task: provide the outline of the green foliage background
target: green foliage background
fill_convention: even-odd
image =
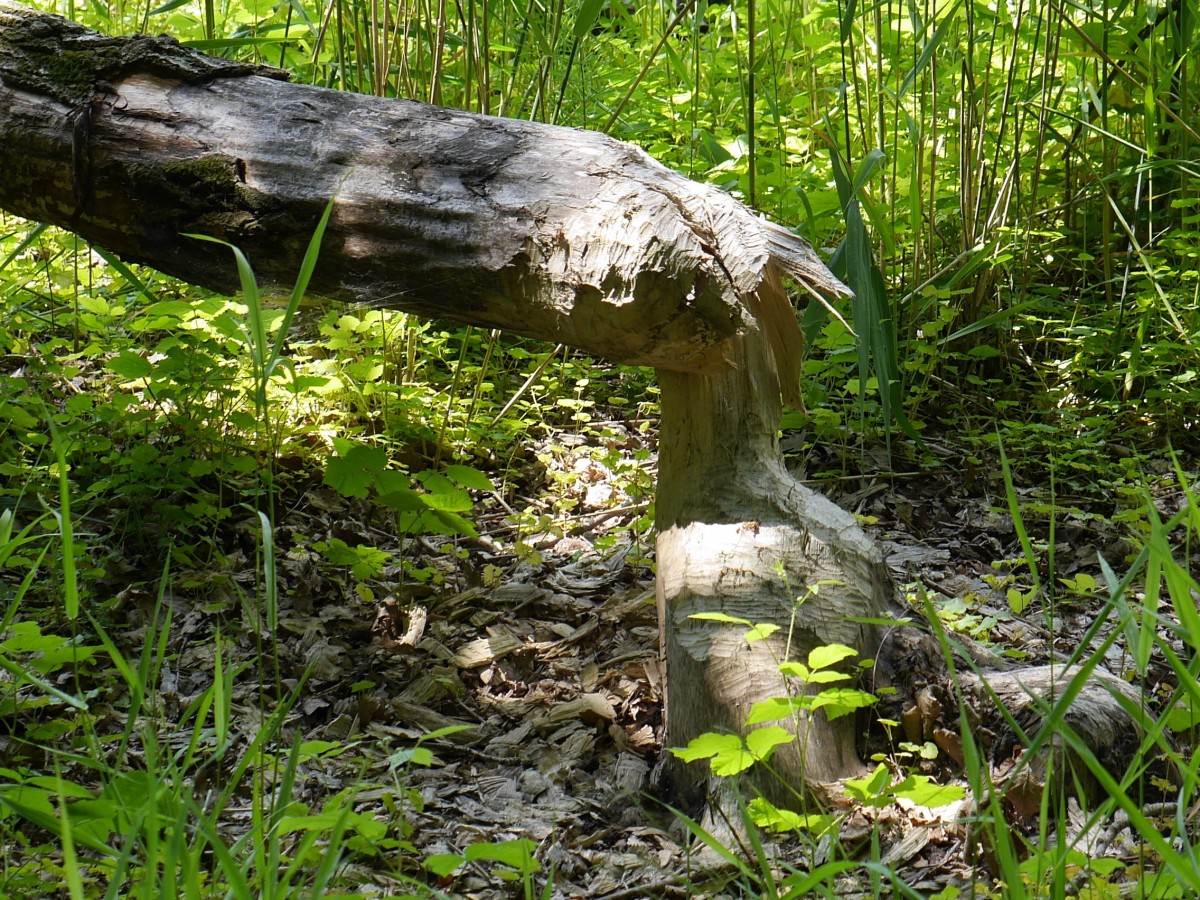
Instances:
[[[1057,491],[1110,510],[1143,538],[1152,562],[1137,620],[1121,596],[1144,560],[1107,584],[1144,673],[1157,639],[1160,570],[1183,620],[1195,580],[1170,557],[1176,527],[1198,534],[1193,498],[1164,526],[1147,495],[1145,473],[1169,446],[1180,452],[1179,485],[1194,475],[1200,412],[1200,267],[1195,2],[740,0],[730,3],[594,0],[343,0],[331,1],[34,2],[106,33],[163,32],[209,52],[285,67],[301,82],[607,131],[697,179],[717,185],[808,237],[857,291],[843,324],[802,299],[799,312],[809,339],[804,409],[784,422],[817,478],[884,469],[953,470],[966,491],[998,488],[1002,440],[1012,481],[1041,490],[1025,514],[1054,521]],[[264,645],[254,666],[280,699],[208,809],[200,810],[186,788],[196,769],[233,756],[231,638],[215,635],[212,688],[169,726],[187,747],[168,753],[161,715],[140,715],[159,681],[170,626],[168,594],[178,590],[223,622],[272,620],[275,512],[321,482],[352,498],[373,492],[415,534],[472,535],[470,491],[520,486],[529,442],[571,430],[602,433],[611,419],[648,431],[658,395],[650,375],[517,338],[385,312],[310,305],[285,311],[255,296],[218,297],[127,266],[70,235],[0,215],[0,597],[6,608],[0,657],[10,677],[0,699],[25,748],[68,747],[0,769],[0,828],[7,839],[30,822],[57,838],[28,857],[64,861],[48,875],[73,896],[104,894],[70,873],[77,849],[106,859],[85,877],[119,886],[129,872],[178,873],[188,896],[210,896],[209,878],[229,896],[286,896],[302,881],[313,897],[334,877],[317,837],[362,860],[412,852],[403,827],[385,839],[343,792],[310,809],[270,792],[309,760],[346,749],[284,739],[283,720],[303,685],[283,685]],[[364,603],[391,556],[371,545],[290,536],[353,574]],[[159,579],[158,602],[137,653],[103,630],[129,612],[110,586]],[[537,866],[521,842],[441,858],[442,875],[472,859],[494,860],[529,881]],[[254,826],[226,846],[217,822],[244,775],[253,787]],[[653,480],[645,451],[605,459],[635,499],[649,498]],[[226,563],[241,552],[256,557],[264,596],[233,591]],[[512,512],[521,528],[550,530],[573,501]],[[1038,550],[1019,526],[1032,588],[1008,590],[1014,610],[1038,593]],[[25,859],[0,874],[9,891],[43,884]],[[117,740],[100,717],[75,713],[120,694]],[[1170,656],[1171,668],[1194,711],[1196,664]],[[102,789],[62,779],[55,761],[93,770]],[[387,773],[401,783],[423,747],[389,758]],[[404,558],[404,578],[437,581],[440,573]],[[195,846],[212,848],[222,871],[199,871]],[[141,747],[144,774],[121,759],[127,746]],[[251,765],[283,774],[281,782],[247,773]],[[144,895],[174,895],[150,877]],[[97,621],[77,632],[81,610]]]

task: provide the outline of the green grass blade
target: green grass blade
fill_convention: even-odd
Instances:
[[[327,205],[310,240],[286,309],[277,331],[266,365],[266,378],[272,374],[282,354],[292,321],[305,295],[319,257],[320,246],[333,210],[334,202],[331,198]]]

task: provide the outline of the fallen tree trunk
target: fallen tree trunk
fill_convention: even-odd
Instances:
[[[771,257],[818,290],[841,289],[805,242],[753,215],[730,197],[673,173],[637,149],[599,134],[290,84],[283,72],[208,57],[165,38],[108,38],[4,0],[0,5],[0,142],[5,161],[0,208],[75,231],[127,259],[223,292],[237,291],[237,275],[224,248],[185,237],[190,232],[215,236],[241,247],[265,282],[288,286],[326,203],[335,203],[311,290],[324,296],[505,329],[576,346],[618,361],[701,373],[726,369],[725,345],[753,319],[746,305]],[[780,346],[800,340],[791,316],[777,316]]]
[[[728,195],[671,172],[637,149],[593,133],[288,84],[278,72],[204,56],[165,38],[105,38],[60,19],[0,0],[0,208],[74,231],[126,258],[217,290],[234,291],[238,280],[228,251],[185,235],[210,234],[241,247],[266,283],[289,286],[317,220],[329,202],[333,211],[310,290],[329,297],[502,328],[573,345],[621,362],[658,367],[662,381],[658,514],[658,596],[667,668],[668,743],[679,746],[707,730],[743,730],[752,703],[785,692],[777,664],[831,642],[851,645],[866,659],[882,650],[882,618],[900,612],[882,556],[850,516],[788,475],[777,443],[782,401],[797,393],[802,339],[780,277],[787,273],[812,292],[829,297],[846,292],[802,239],[757,217]],[[854,717],[831,721],[820,712],[796,722],[801,739],[775,766],[791,785],[810,789],[862,772]],[[770,639],[748,646],[741,626],[692,617],[713,612],[781,628]],[[704,774],[682,769],[673,778],[678,790],[703,798]],[[985,675],[1006,696],[1006,672]]]

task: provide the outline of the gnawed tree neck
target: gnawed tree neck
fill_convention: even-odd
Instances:
[[[768,270],[777,265],[825,294],[844,290],[802,240],[758,218],[731,197],[668,170],[637,149],[592,132],[486,117],[407,101],[382,99],[287,83],[269,70],[213,59],[165,38],[105,38],[60,19],[0,0],[0,152],[5,160],[0,207],[19,215],[65,227],[133,262],[145,263],[190,282],[227,292],[237,290],[237,277],[228,250],[183,236],[191,232],[214,235],[241,247],[264,283],[290,286],[317,220],[330,199],[335,206],[311,289],[315,294],[509,330],[569,344],[621,362],[697,373],[727,370],[727,345],[755,316],[751,298]],[[798,365],[800,336],[790,309],[779,317],[771,341],[790,345]]]

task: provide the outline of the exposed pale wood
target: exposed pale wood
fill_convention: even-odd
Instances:
[[[659,611],[666,648],[668,733],[671,744],[679,747],[706,730],[744,730],[744,720],[754,702],[786,694],[777,664],[790,657],[803,660],[814,646],[844,642],[870,659],[879,640],[875,628],[851,622],[851,617],[881,617],[894,607],[893,590],[880,553],[850,515],[792,478],[784,467],[776,436],[781,412],[775,357],[762,335],[752,330],[733,347],[734,372],[706,377],[661,372],[662,409],[657,509],[660,534],[657,546]],[[778,753],[773,763],[795,787],[860,775],[854,715],[830,723],[820,712],[801,724],[800,753]],[[772,639],[747,645],[744,627],[690,619],[691,614],[715,610],[752,622],[781,626]],[[675,774],[676,788],[686,790],[704,771],[695,769]],[[763,286],[767,290],[782,290],[776,281]]]

